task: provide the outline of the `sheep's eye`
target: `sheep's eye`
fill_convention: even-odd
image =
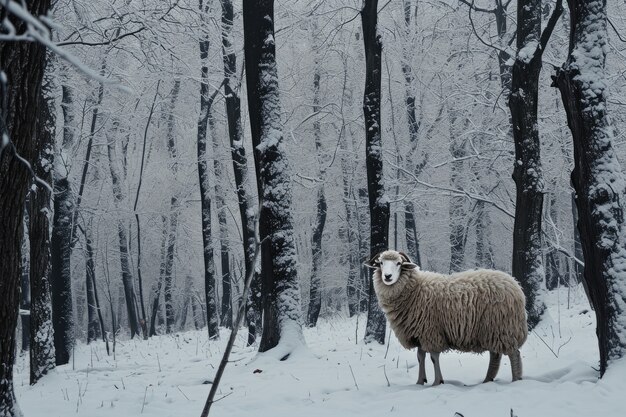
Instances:
[[[401,266],[401,264],[403,263],[399,262],[398,261],[397,266]]]

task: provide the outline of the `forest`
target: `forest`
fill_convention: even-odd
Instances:
[[[0,0],[0,417],[152,415],[304,416],[337,415],[531,416],[623,415],[620,399],[626,387],[626,176],[620,161],[626,158],[626,1],[599,0],[115,0]],[[498,348],[510,335],[518,312],[523,334],[512,348]],[[502,287],[511,284],[520,296],[510,303]],[[439,289],[429,294],[427,280]],[[445,347],[432,347],[439,336]],[[398,305],[384,298],[393,293]]]

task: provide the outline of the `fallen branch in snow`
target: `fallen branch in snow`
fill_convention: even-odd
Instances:
[[[233,393],[230,393],[216,400],[214,399],[222,376],[226,366],[229,361],[229,356],[232,350],[236,337],[238,331],[245,314],[245,310],[246,302],[252,279],[255,272],[255,268],[250,268],[247,274],[237,314],[237,316],[222,358],[214,379],[211,388],[201,415],[201,417],[207,417],[209,413],[212,404]],[[256,265],[260,250],[259,231],[259,216],[263,202],[259,198],[259,207],[257,212],[254,238],[255,240],[254,255],[252,265]]]

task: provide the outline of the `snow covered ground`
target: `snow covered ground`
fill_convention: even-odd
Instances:
[[[601,381],[597,380],[597,353],[594,318],[580,287],[569,292],[565,289],[549,293],[549,313],[522,348],[524,380],[511,384],[510,366],[505,356],[496,383],[481,384],[487,369],[488,355],[447,353],[442,355],[441,363],[445,384],[437,387],[417,386],[417,361],[415,352],[403,350],[392,334],[389,346],[365,345],[361,342],[365,323],[364,315],[358,320],[337,317],[321,321],[318,327],[304,331],[309,349],[302,349],[283,362],[255,354],[257,349],[245,347],[243,330],[221,383],[220,401],[213,405],[211,415],[235,417],[240,416],[329,416],[453,416],[458,413],[465,417],[509,417],[512,412],[519,417],[623,416],[623,397],[626,390],[626,360],[614,364]],[[32,388],[28,384],[27,357],[21,356],[16,367],[16,395],[26,417],[75,415],[92,417],[149,416],[199,416],[229,332],[223,330],[221,342],[208,343],[205,331],[192,331],[148,340],[126,340],[118,343],[116,357],[107,357],[103,344],[77,345],[74,363],[58,368]],[[430,382],[433,378],[432,366],[428,360],[427,371]]]

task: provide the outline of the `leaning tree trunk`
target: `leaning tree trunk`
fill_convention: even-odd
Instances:
[[[244,146],[241,122],[240,81],[237,77],[237,68],[235,51],[232,45],[232,31],[234,15],[232,0],[221,0],[222,10],[222,45],[224,68],[224,87],[226,111],[235,183],[237,194],[242,227],[245,267],[245,276],[256,266],[252,264],[254,252],[254,218],[249,214],[250,201],[247,190],[248,176],[247,159]],[[248,344],[252,344],[260,330],[257,325],[260,321],[260,304],[259,277],[256,273],[253,278],[249,299],[247,300],[246,315],[249,331]]]
[[[31,291],[30,337],[31,341],[30,360],[30,385],[34,384],[51,369],[55,368],[55,356],[50,289],[51,257],[50,246],[51,242],[50,229],[52,218],[52,196],[50,190],[40,187],[30,193],[29,237],[30,241],[30,283]],[[42,87],[40,98],[36,141],[39,154],[34,168],[37,176],[48,184],[52,184],[55,126],[55,112],[51,77],[48,73]]]
[[[261,352],[277,347],[277,356],[285,358],[298,346],[303,344],[300,289],[298,280],[293,218],[291,213],[292,197],[290,170],[283,141],[274,34],[274,0],[243,0],[244,31],[244,47],[249,111],[259,198],[262,202],[260,217],[261,262],[262,268],[261,274],[263,305],[263,332],[259,348]]]
[[[366,162],[370,218],[370,256],[388,249],[388,234],[390,214],[390,205],[385,196],[383,177],[383,162],[381,132],[381,72],[382,40],[377,31],[377,0],[364,0],[361,15],[365,54],[366,74],[363,104],[366,138]],[[384,345],[386,326],[385,316],[379,306],[373,287],[373,280],[369,282],[369,304],[365,338],[366,342],[376,341]]]
[[[198,120],[197,139],[197,158],[201,205],[202,232],[206,312],[208,333],[209,339],[215,339],[219,337],[218,318],[215,284],[215,268],[213,248],[212,244],[211,215],[210,183],[207,156],[207,127],[210,108],[212,104],[212,100],[209,96],[208,69],[207,61],[209,48],[208,32],[199,42],[201,66],[200,97],[200,115]],[[208,6],[204,6],[200,0],[200,10],[204,21]]]
[[[120,262],[124,295],[128,318],[131,336],[140,335],[140,330],[136,304],[132,272],[130,266],[130,258],[128,246],[128,239],[126,226],[120,217],[117,222],[120,256]],[[108,137],[107,146],[107,151],[109,163],[115,207],[119,210],[122,206],[126,199],[122,186],[118,163],[116,157],[114,140]],[[113,121],[112,135],[116,134],[118,126],[118,121]],[[121,323],[121,316],[118,321]]]
[[[0,365],[0,417],[20,417],[21,412],[16,402],[13,385],[13,365],[15,357],[15,332],[17,324],[20,297],[21,259],[21,244],[23,236],[23,214],[26,195],[31,179],[31,174],[18,155],[30,162],[36,159],[37,153],[35,141],[36,118],[45,63],[45,48],[37,42],[0,42],[0,69],[5,75],[0,82]],[[46,14],[50,5],[49,0],[31,0],[25,8],[34,16]],[[0,8],[0,15],[9,21],[19,35],[27,30],[26,24],[19,19],[7,16],[3,4]]]
[[[607,79],[605,75],[605,57],[608,40],[607,27],[606,0],[568,0],[571,26],[569,55],[564,65],[558,70],[554,80],[561,93],[573,139],[575,165],[571,177],[576,194],[576,203],[579,215],[578,224],[585,261],[584,276],[589,292],[590,301],[596,313],[598,338],[600,354],[600,371],[601,377],[612,361],[624,356],[626,349],[626,265],[626,221],[624,214],[626,195],[626,180],[613,147],[614,133],[607,111]]]
[[[516,185],[516,200],[513,236],[513,249],[512,274],[519,281],[526,296],[526,305],[528,325],[532,329],[539,321],[545,309],[542,295],[543,291],[544,271],[542,259],[542,213],[544,185],[541,164],[537,112],[539,76],[542,64],[542,55],[555,24],[562,11],[560,0],[545,30],[541,34],[541,0],[519,0],[517,7],[518,28],[517,33],[517,53],[512,71],[512,88],[509,100],[509,106],[511,111],[515,152],[515,162],[512,176]]]
[[[311,242],[312,258],[312,266],[310,292],[310,296],[307,317],[307,327],[314,327],[317,323],[321,308],[321,272],[322,250],[322,242],[323,232],[326,220],[327,204],[324,189],[324,173],[321,137],[321,131],[320,116],[316,115],[313,127],[318,164],[318,172],[317,209]],[[315,70],[313,84],[314,95],[313,100],[313,115],[318,113],[320,109],[320,68],[319,55],[318,51],[314,51],[315,55]],[[315,25],[313,30],[317,30],[317,25]],[[319,47],[316,41],[315,48]]]

